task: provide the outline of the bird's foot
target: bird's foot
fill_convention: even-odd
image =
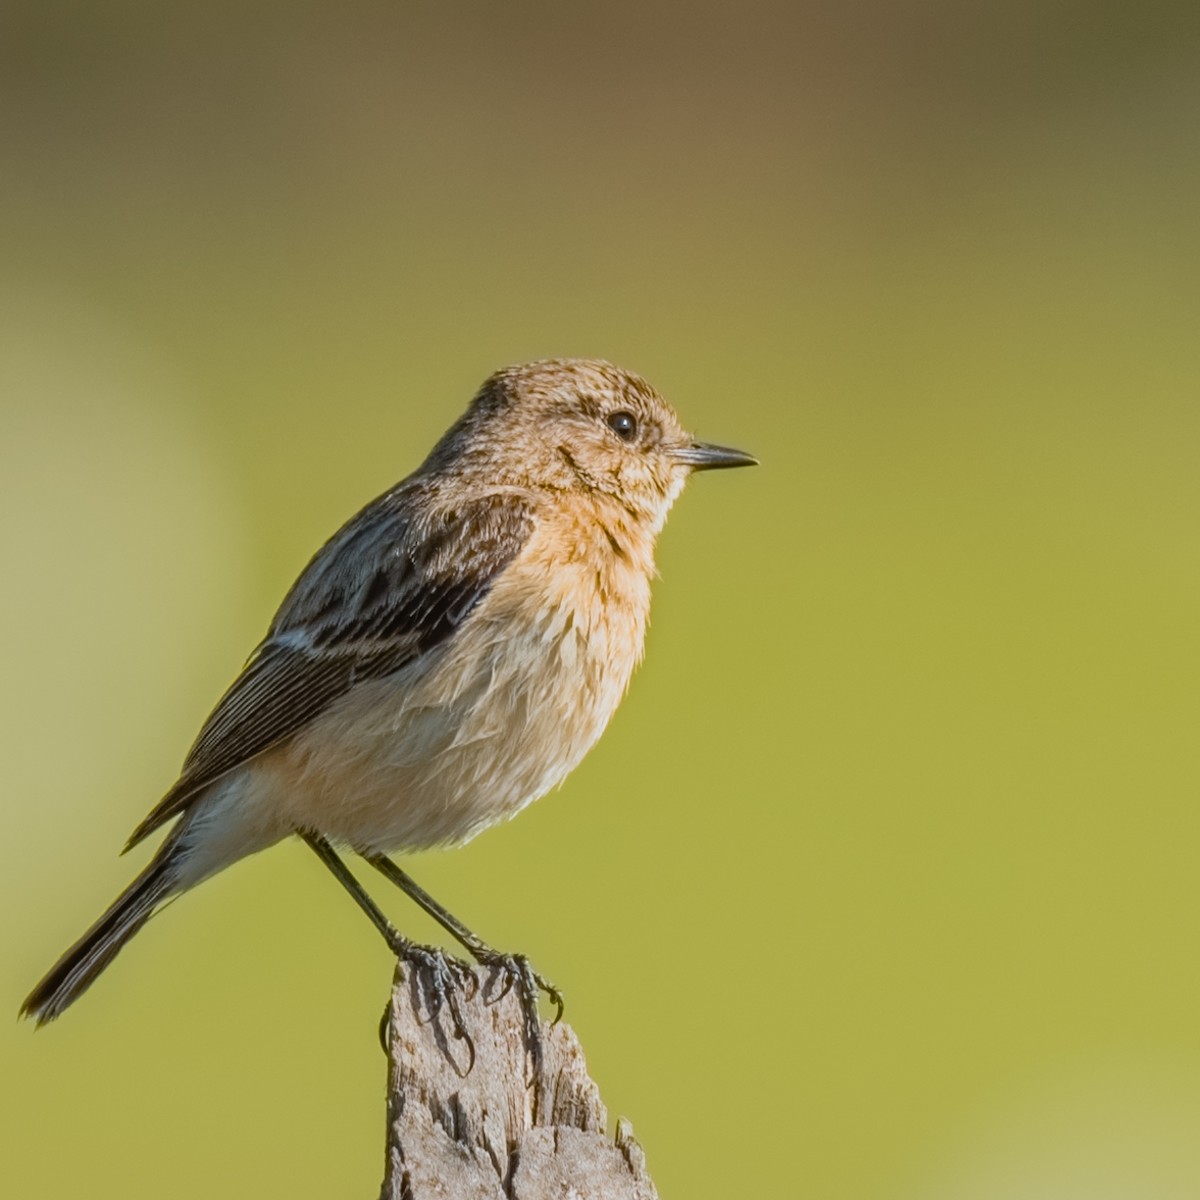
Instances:
[[[552,1025],[557,1024],[562,1018],[564,1007],[563,995],[553,984],[535,970],[524,955],[487,950],[476,953],[475,957],[481,965],[494,969],[500,976],[500,989],[487,1002],[494,1003],[503,998],[515,986],[523,1014],[525,1040],[531,1056],[535,1079],[540,1075],[543,1059],[542,1033],[538,1007],[539,992],[544,992],[556,1010]]]
[[[468,1063],[462,1075],[468,1075],[475,1062],[475,1045],[469,1033],[462,1005],[463,993],[469,999],[477,985],[475,977],[469,965],[436,947],[423,946],[398,937],[393,949],[401,963],[411,967],[423,1005],[433,1022],[444,1008],[449,1014],[451,1031],[455,1039],[464,1041],[468,1051]],[[390,1012],[390,1006],[385,1012],[381,1034],[386,1027]]]

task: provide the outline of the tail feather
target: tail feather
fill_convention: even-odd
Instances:
[[[66,951],[25,1000],[21,1008],[21,1015],[34,1017],[39,1026],[56,1018],[88,988],[129,940],[141,929],[159,907],[176,889],[176,876],[173,864],[172,847],[163,847],[159,854],[80,939]]]

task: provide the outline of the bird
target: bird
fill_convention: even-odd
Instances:
[[[20,1009],[40,1026],[62,1015],[163,905],[233,863],[294,835],[304,840],[357,902],[396,953],[430,969],[437,999],[452,998],[456,975],[445,952],[409,941],[394,927],[343,860],[346,851],[358,854],[430,914],[481,963],[503,967],[520,986],[529,1036],[536,1036],[539,989],[562,1010],[562,995],[520,955],[498,953],[424,891],[390,855],[463,844],[559,785],[596,742],[623,697],[644,650],[657,536],[690,474],[757,462],[744,451],[698,441],[685,431],[671,406],[643,378],[603,360],[562,358],[510,366],[491,375],[418,469],[355,514],[319,549],[288,592],[261,642],[201,728],[176,781],[132,833],[126,851],[169,823],[171,827],[143,870],[33,989]]]

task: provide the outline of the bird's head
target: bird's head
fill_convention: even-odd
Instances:
[[[459,470],[499,485],[556,489],[612,499],[656,532],[689,475],[698,470],[752,465],[757,461],[748,453],[697,441],[683,429],[672,407],[642,378],[599,359],[552,359],[506,368],[488,378],[465,415],[436,448],[428,465],[444,469],[454,462]]]

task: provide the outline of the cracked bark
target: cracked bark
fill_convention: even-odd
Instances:
[[[524,1042],[522,1013],[515,989],[500,997],[500,978],[492,969],[474,968],[475,985],[460,992],[463,1021],[474,1047],[474,1062],[465,1040],[454,1038],[447,1010],[431,1016],[417,970],[404,963],[397,973],[388,1016],[389,1063],[386,1165],[380,1200],[658,1200],[643,1154],[627,1121],[618,1119],[614,1137],[606,1135],[607,1115],[596,1084],[590,1079],[578,1039],[568,1025],[542,1022],[543,1063],[536,1077]]]

